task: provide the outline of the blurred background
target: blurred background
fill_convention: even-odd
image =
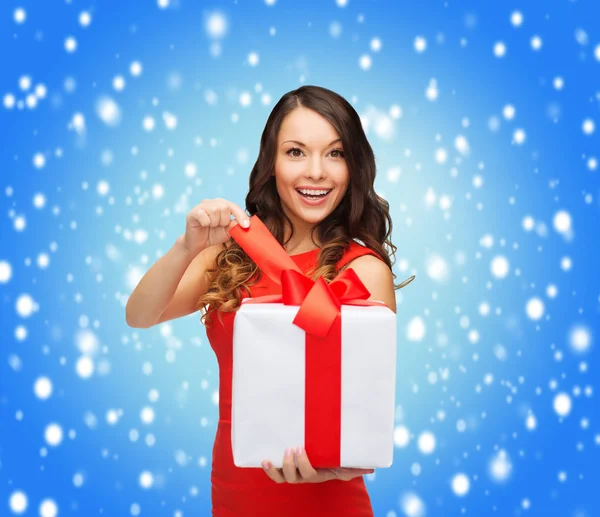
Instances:
[[[243,205],[262,130],[273,106],[283,94],[306,83],[327,87],[346,97],[360,115],[378,162],[377,191],[391,203],[398,282],[416,274],[416,280],[398,292],[398,369],[394,464],[365,478],[376,516],[518,515],[591,517],[600,511],[596,493],[600,444],[597,347],[600,303],[599,251],[600,65],[600,4],[594,0],[551,0],[541,2],[410,0],[274,0],[22,1],[4,0],[0,5],[0,391],[0,515],[200,516],[210,514],[210,464],[218,413],[218,368],[198,313],[148,329],[131,329],[125,322],[126,299],[144,273],[184,233],[186,212],[204,198],[223,197]]]

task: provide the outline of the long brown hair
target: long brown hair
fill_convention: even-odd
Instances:
[[[375,193],[374,186],[376,167],[374,154],[363,130],[360,117],[348,101],[335,92],[319,86],[305,85],[285,94],[275,106],[269,116],[261,138],[258,158],[252,169],[249,180],[249,190],[245,199],[246,210],[249,215],[257,215],[264,223],[280,244],[284,247],[294,233],[292,223],[283,211],[277,190],[274,175],[278,134],[283,121],[295,108],[302,107],[314,110],[330,122],[341,139],[349,175],[349,184],[343,199],[333,212],[316,225],[311,232],[313,243],[315,231],[319,242],[323,244],[319,251],[317,265],[309,274],[313,280],[321,276],[329,283],[337,274],[336,265],[353,239],[357,239],[380,256],[391,269],[393,264],[391,260],[397,249],[390,240],[392,225],[388,202]],[[216,267],[208,271],[209,279],[209,289],[198,301],[197,306],[204,314],[202,320],[205,325],[212,324],[212,314],[215,310],[221,322],[221,312],[233,312],[240,306],[242,297],[250,294],[248,288],[260,279],[261,273],[257,266],[236,242],[230,239],[216,257]],[[286,222],[291,231],[288,241],[283,242]]]

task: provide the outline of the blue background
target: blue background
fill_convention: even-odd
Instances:
[[[361,116],[378,163],[377,190],[391,202],[398,282],[415,273],[416,281],[398,292],[397,444],[393,466],[365,477],[376,516],[525,515],[584,517],[598,515],[597,486],[599,445],[596,344],[600,303],[598,264],[600,121],[600,4],[593,0],[532,2],[376,1],[304,1],[174,2],[162,9],[155,1],[45,2],[1,2],[0,149],[0,515],[13,515],[17,492],[28,498],[24,515],[53,516],[51,499],[61,515],[210,515],[210,456],[218,417],[218,368],[197,314],[142,331],[125,324],[126,299],[149,266],[171,247],[185,226],[185,213],[204,198],[225,197],[243,206],[248,175],[257,156],[260,136],[271,108],[283,94],[305,83],[328,87],[348,99]],[[120,122],[113,127],[98,116],[97,103],[105,95],[120,107]],[[47,444],[45,432],[50,424],[59,424],[64,436],[58,445]],[[213,34],[206,26],[213,15],[228,21],[226,34]],[[41,376],[52,382],[51,396],[40,399],[34,387]],[[509,262],[506,276],[495,275],[491,267],[498,255]],[[95,368],[89,377],[79,375],[77,365],[83,355]],[[47,88],[32,108],[25,101],[39,83]],[[527,304],[536,297],[544,304],[543,314],[532,317]],[[466,494],[452,488],[458,473],[470,480]],[[436,437],[433,451],[418,446],[424,432]],[[570,228],[555,226],[555,215],[563,210],[570,217]],[[556,397],[572,402],[567,415],[557,411]],[[162,119],[165,111],[177,117],[177,126],[170,130]],[[142,409],[153,408],[154,422],[142,422]],[[69,35],[78,40],[75,53],[64,49]],[[576,328],[589,345],[572,346]],[[18,6],[28,13],[22,24],[13,19]],[[417,35],[428,42],[423,53],[414,49]],[[510,23],[515,9],[524,15],[520,27]],[[82,10],[92,15],[87,28],[78,23]],[[438,88],[435,100],[425,93],[433,79]],[[122,92],[112,86],[117,74],[126,80]],[[493,53],[497,41],[507,46],[503,58]],[[143,64],[139,77],[129,73],[133,61]],[[86,127],[71,125],[75,114],[83,115]],[[156,119],[152,132],[142,126],[146,116]],[[149,487],[139,480],[146,471],[154,478]],[[595,122],[595,131],[583,131],[585,119]],[[531,46],[535,34],[544,42],[538,51]],[[460,135],[468,142],[468,151],[454,143]],[[34,164],[38,152],[46,158],[43,168]],[[361,67],[361,56],[371,56],[371,67]],[[191,162],[197,169],[194,178],[184,173]],[[525,130],[525,142],[515,141],[517,129]],[[513,119],[505,116],[507,104],[516,109]],[[252,51],[260,57],[255,67],[248,60]],[[43,193],[45,205],[33,204]],[[19,80],[29,75],[29,89]]]

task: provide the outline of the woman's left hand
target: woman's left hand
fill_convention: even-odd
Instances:
[[[262,464],[267,476],[277,483],[289,483],[293,484],[306,483],[316,483],[328,481],[336,479],[347,481],[360,476],[373,473],[375,469],[344,468],[340,467],[331,469],[327,468],[313,468],[304,450],[299,447],[294,451],[291,447],[285,452],[283,463],[283,469],[274,468],[272,464],[268,461],[263,461]]]

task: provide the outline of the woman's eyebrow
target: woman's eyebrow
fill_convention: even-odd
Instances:
[[[292,142],[304,147],[307,145],[299,141],[293,140],[288,140],[283,142],[282,143],[281,145],[285,144],[287,142]],[[341,141],[341,138],[338,138],[327,145],[327,147],[328,147],[339,141]]]

